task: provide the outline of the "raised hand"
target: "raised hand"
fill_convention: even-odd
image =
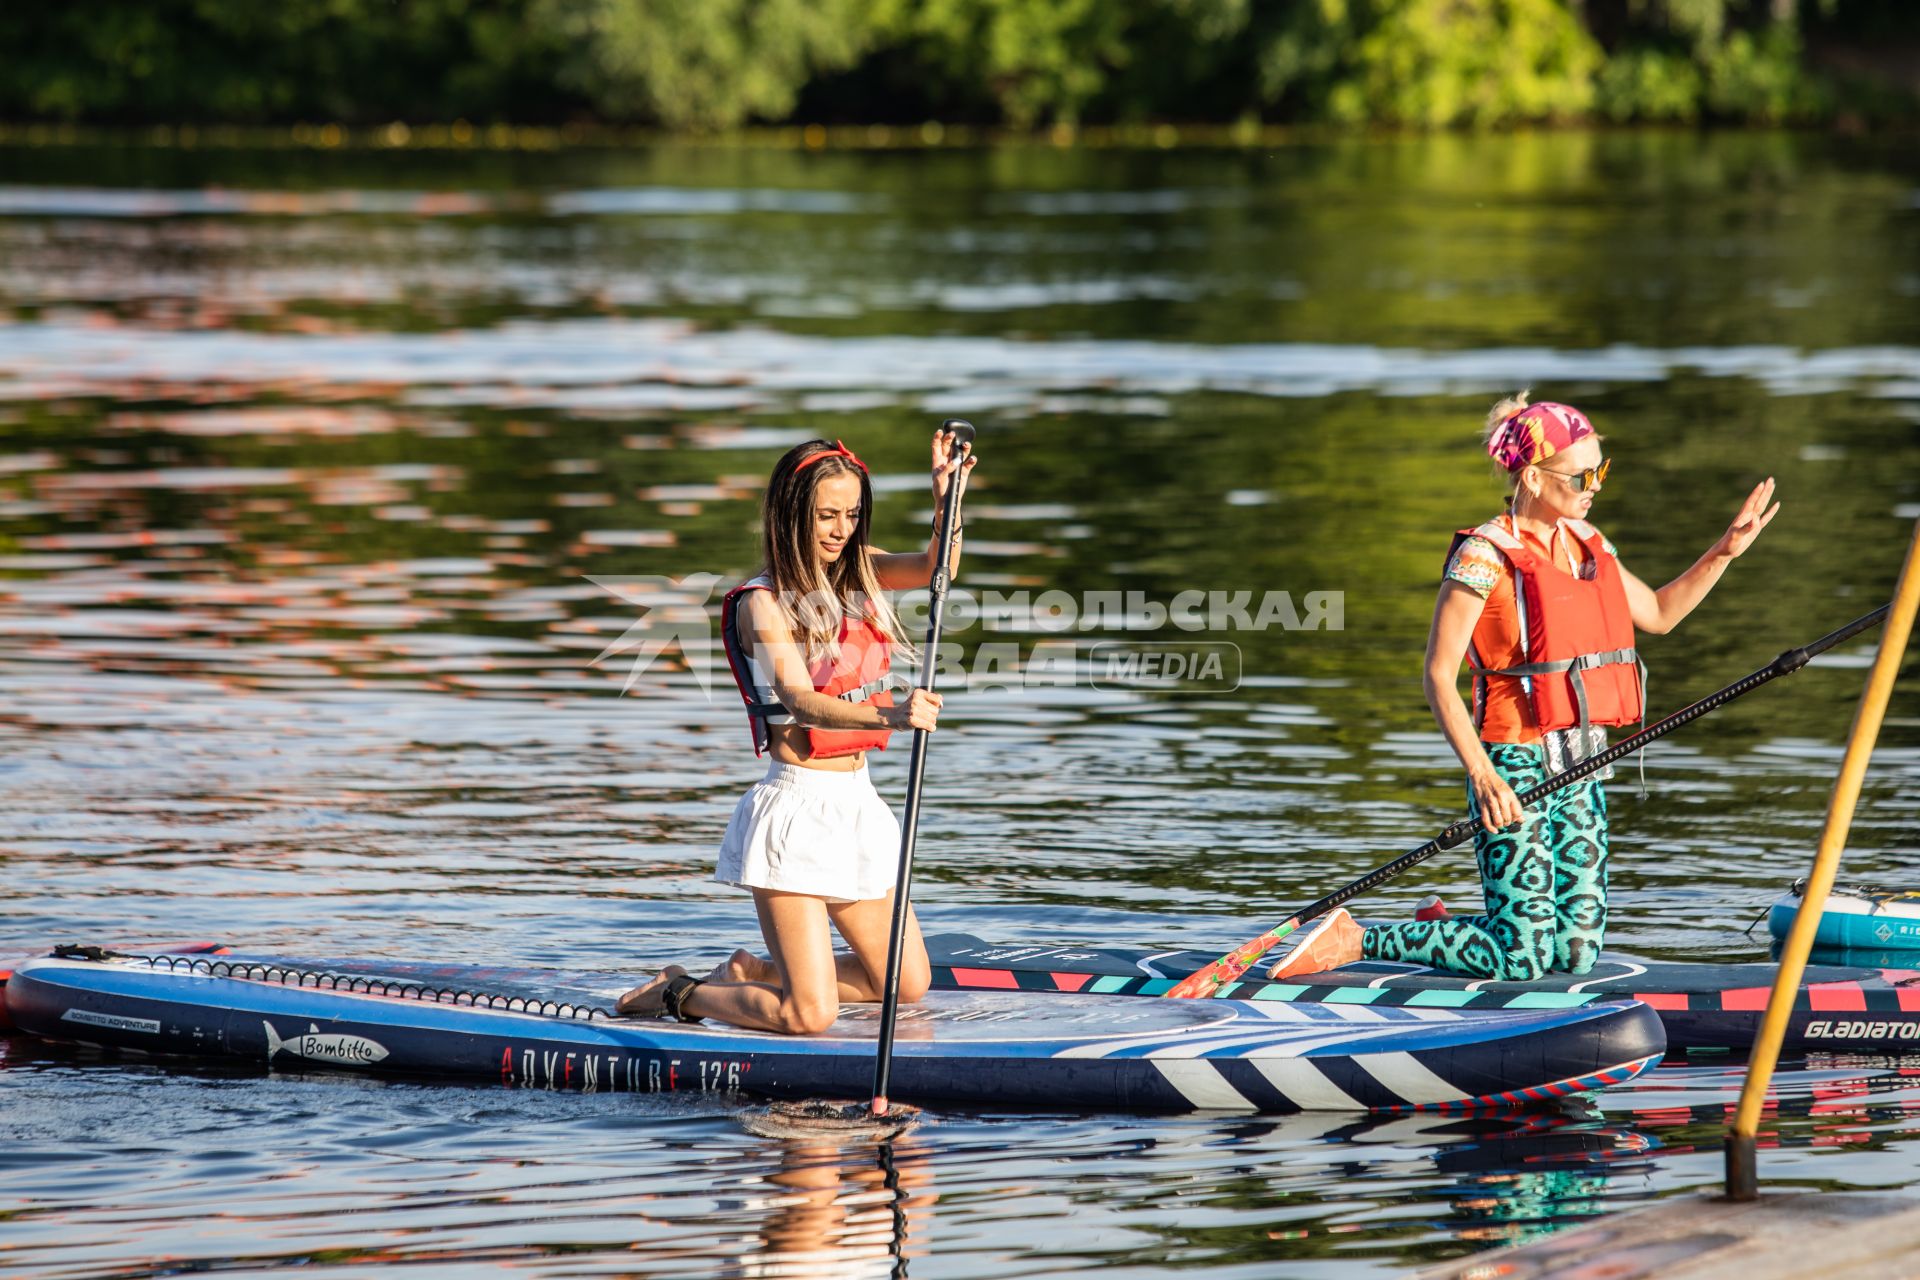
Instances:
[[[936,512],[942,509],[949,482],[955,471],[959,472],[960,495],[963,499],[967,480],[977,461],[971,454],[971,442],[964,446],[962,456],[958,461],[950,457],[955,433],[937,429],[933,434],[931,447],[933,499]]]
[[[1780,509],[1780,503],[1772,500],[1776,481],[1770,476],[1750,493],[1728,529],[1715,546],[1713,552],[1731,559],[1740,556],[1755,540],[1759,532],[1769,524]]]

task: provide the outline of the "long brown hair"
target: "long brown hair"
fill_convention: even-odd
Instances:
[[[902,645],[901,627],[877,580],[869,537],[874,494],[868,473],[827,440],[815,439],[793,447],[775,464],[762,505],[763,573],[770,578],[775,596],[810,666],[838,658],[838,637],[843,616],[864,616],[896,645]],[[816,490],[822,480],[850,473],[859,478],[861,499],[855,528],[839,558],[822,573],[815,561]]]

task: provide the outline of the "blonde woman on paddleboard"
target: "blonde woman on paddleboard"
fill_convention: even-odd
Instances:
[[[742,949],[702,980],[674,966],[620,998],[618,1013],[720,1020],[737,1026],[791,1034],[817,1033],[832,1024],[842,1003],[881,1000],[901,839],[899,823],[868,777],[866,752],[885,748],[893,732],[936,729],[942,697],[918,687],[897,704],[886,688],[893,653],[905,643],[898,620],[882,593],[928,586],[940,552],[932,539],[924,552],[889,554],[869,544],[873,491],[866,465],[841,443],[813,440],[791,449],[774,467],[763,506],[763,562],[760,572],[728,594],[722,606],[723,643],[744,702],[756,754],[770,757],[767,774],[738,802],[723,841],[714,879],[752,892],[768,954],[762,958]],[[952,458],[953,433],[941,430],[932,439],[932,488],[937,522],[949,484],[964,485],[975,464],[970,447]],[[930,966],[915,916],[908,908],[899,991],[902,1002],[916,1002],[929,987]],[[852,953],[835,955],[829,928],[837,929]],[[957,572],[961,550],[957,522],[949,572]]]
[[[1635,651],[1635,631],[1666,634],[1693,610],[1779,511],[1772,477],[1753,488],[1726,532],[1684,573],[1656,591],[1621,565],[1615,546],[1587,520],[1611,468],[1587,416],[1563,403],[1528,404],[1525,392],[1497,404],[1489,415],[1485,448],[1512,488],[1507,512],[1454,536],[1433,618],[1426,656],[1425,690],[1439,726],[1466,770],[1470,808],[1480,823],[1474,846],[1485,899],[1485,913],[1361,929],[1343,908],[1329,913],[1269,973],[1275,979],[1317,972],[1368,958],[1428,965],[1484,979],[1535,980],[1550,972],[1587,973],[1599,958],[1607,919],[1607,769],[1566,786],[1523,810],[1516,796],[1606,748],[1605,728],[1644,720],[1644,668]],[[1464,659],[1474,675],[1470,705],[1459,696],[1456,677]]]

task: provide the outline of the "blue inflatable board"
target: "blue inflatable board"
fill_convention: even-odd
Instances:
[[[1920,952],[1920,891],[1858,887],[1836,887],[1830,894],[1815,931],[1814,946],[1827,951],[1882,952]],[[1798,881],[1769,910],[1769,928],[1774,939],[1783,941],[1800,915],[1802,885]]]
[[[613,1018],[606,1012],[635,976],[330,958],[157,956],[98,960],[49,958],[19,964],[5,992],[16,1025],[41,1037],[160,1054],[249,1060],[272,1068],[325,1068],[492,1081],[532,1088],[801,1098],[861,1098],[870,1086],[878,1006],[849,1005],[833,1028],[817,1036],[781,1036],[716,1025]],[[1637,1003],[1482,1013],[1442,1007],[1387,1008],[1229,1000],[1143,1000],[1118,996],[939,991],[901,1012],[891,1094],[904,1101],[1091,1111],[1435,1110],[1523,1104],[1624,1082],[1658,1062],[1666,1044],[1657,1015]]]

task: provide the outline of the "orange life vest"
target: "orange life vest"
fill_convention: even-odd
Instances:
[[[811,672],[815,691],[851,702],[870,702],[879,707],[892,707],[893,697],[886,684],[890,665],[890,641],[866,616],[843,616],[836,659],[817,664]],[[732,673],[745,703],[756,757],[764,753],[770,744],[767,726],[796,723],[791,713],[779,702],[769,669],[757,656],[747,656],[738,631],[738,606],[745,593],[757,590],[773,591],[772,583],[764,574],[738,586],[725,596],[721,610],[723,644]],[[831,758],[887,748],[892,731],[807,729],[809,758]]]
[[[1633,723],[1643,719],[1645,668],[1634,646],[1634,631],[1619,565],[1598,532],[1583,521],[1565,520],[1566,529],[1586,548],[1594,576],[1577,577],[1525,545],[1507,526],[1495,519],[1477,528],[1456,531],[1454,549],[1467,537],[1481,536],[1502,553],[1513,572],[1517,627],[1483,613],[1468,647],[1469,668],[1474,677],[1473,717],[1476,727],[1484,727],[1492,680],[1516,680],[1538,731]]]

